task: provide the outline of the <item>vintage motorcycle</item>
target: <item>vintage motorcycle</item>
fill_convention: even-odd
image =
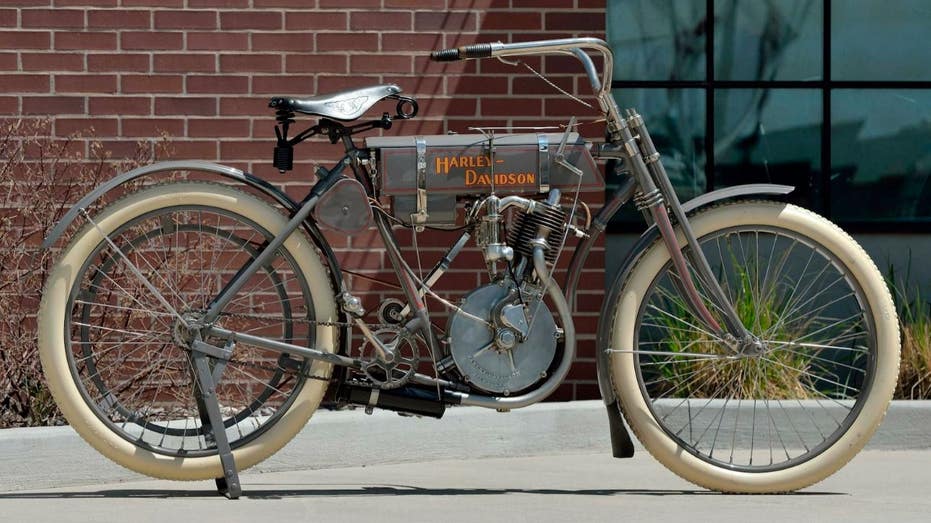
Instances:
[[[613,53],[602,39],[577,38],[530,42],[479,44],[433,52],[436,61],[558,54],[577,57],[586,72],[606,125],[603,144],[581,140],[572,120],[561,133],[539,129],[478,129],[472,134],[367,138],[360,148],[352,137],[417,115],[417,103],[389,84],[306,98],[274,97],[269,104],[277,113],[274,165],[282,172],[293,169],[293,146],[318,134],[344,146],[346,154],[331,168],[315,167],[316,183],[300,202],[249,172],[207,162],[169,161],[135,169],[105,183],[79,201],[44,241],[51,247],[74,225],[76,231],[51,272],[38,316],[41,357],[51,391],[69,422],[93,447],[117,463],[150,476],[180,480],[214,479],[228,497],[241,495],[238,472],[271,456],[299,432],[326,396],[331,403],[439,418],[451,404],[508,410],[532,405],[548,397],[567,376],[577,345],[571,306],[586,256],[611,217],[631,199],[649,224],[606,292],[598,334],[598,375],[616,458],[634,454],[624,418],[648,451],[672,471],[703,487],[728,492],[773,492],[799,489],[833,474],[863,447],[883,418],[895,385],[900,348],[897,316],[882,276],[860,246],[827,219],[781,200],[793,187],[763,184],[735,186],[679,202],[642,117],[632,110],[621,113],[610,91]],[[354,293],[320,227],[351,233],[375,226],[405,299],[388,299],[368,311]],[[481,253],[488,279],[457,301],[437,293],[437,284],[472,240]],[[421,271],[417,235],[429,227],[457,231],[459,236],[432,270]],[[605,189],[598,161],[607,162],[622,182],[593,218],[581,195]],[[127,191],[126,183],[181,171],[226,181],[174,181]],[[569,237],[579,238],[562,286],[553,276]],[[396,114],[356,123],[376,102],[396,101]],[[320,117],[316,124],[289,137],[296,113]],[[114,190],[125,193],[97,213],[94,202]],[[412,235],[413,252],[401,252],[395,232]],[[589,53],[600,54],[604,68],[600,78]],[[449,312],[444,326],[436,325],[437,310]]]

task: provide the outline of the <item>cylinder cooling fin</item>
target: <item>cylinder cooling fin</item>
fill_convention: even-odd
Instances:
[[[507,238],[508,245],[524,257],[530,258],[533,254],[532,240],[545,235],[548,247],[545,254],[547,262],[555,262],[562,240],[562,233],[566,219],[566,212],[559,206],[538,200],[537,204],[545,210],[531,214],[525,213],[519,216],[513,227],[511,227]]]

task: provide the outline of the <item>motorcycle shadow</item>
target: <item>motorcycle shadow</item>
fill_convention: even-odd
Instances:
[[[289,498],[395,496],[485,496],[519,494],[544,495],[615,496],[723,496],[734,495],[699,489],[687,490],[635,489],[566,489],[542,488],[538,489],[514,488],[427,488],[403,485],[382,485],[374,486],[364,485],[329,488],[325,486],[301,488],[286,487],[276,488],[256,488],[269,485],[244,485],[242,499],[271,500]],[[80,499],[103,498],[149,499],[198,498],[219,498],[217,491],[208,489],[199,490],[189,489],[105,489],[94,491],[68,492],[48,491],[0,493],[0,500],[9,499]],[[839,492],[803,491],[789,493],[773,494],[779,496],[830,496],[847,495]]]

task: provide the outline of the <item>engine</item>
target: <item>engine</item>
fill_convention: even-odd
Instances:
[[[559,333],[553,315],[542,298],[542,289],[528,282],[518,287],[510,278],[501,278],[496,282],[475,289],[466,296],[459,309],[451,315],[447,329],[450,353],[464,380],[477,388],[487,392],[506,395],[525,389],[547,376],[546,372],[555,358]]]

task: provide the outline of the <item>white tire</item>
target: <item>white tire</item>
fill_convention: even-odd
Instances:
[[[662,292],[664,282],[672,282],[669,254],[659,239],[643,253],[622,287],[610,318],[610,375],[627,421],[647,450],[665,466],[688,481],[716,491],[753,493],[793,491],[823,480],[847,463],[867,442],[881,422],[893,393],[898,373],[900,342],[896,310],[883,278],[863,249],[838,227],[814,213],[790,204],[757,201],[722,204],[698,213],[689,221],[709,258],[721,251],[744,252],[743,256],[721,253],[715,274],[739,273],[740,279],[721,282],[736,303],[735,295],[750,296],[741,302],[782,308],[772,315],[739,311],[745,324],[762,339],[765,347],[756,360],[732,355],[703,333],[689,339],[676,333],[691,330],[697,319],[677,320],[654,305],[679,303]],[[764,380],[775,375],[790,391],[769,390]],[[778,273],[798,268],[794,291]],[[841,306],[859,310],[860,317],[831,316]],[[828,303],[830,293],[847,285],[852,291]],[[827,356],[850,353],[850,363],[835,363]],[[808,264],[794,261],[795,252],[809,252]],[[831,335],[837,342],[817,344],[821,336]],[[772,371],[797,365],[798,369],[788,374]],[[765,257],[771,261],[753,266],[753,260]],[[707,352],[715,357],[706,359],[695,354]],[[798,389],[791,389],[792,378],[798,378]],[[642,354],[647,347],[662,354]],[[769,433],[769,453],[763,442]],[[793,342],[779,339],[799,335]],[[824,269],[815,269],[822,257]],[[686,245],[680,231],[679,245]]]
[[[86,386],[87,378],[80,376],[76,359],[71,353],[73,331],[72,318],[76,290],[90,259],[107,246],[101,234],[112,235],[127,223],[141,223],[154,213],[169,213],[171,209],[201,209],[201,213],[214,212],[219,216],[231,216],[254,223],[272,235],[283,229],[287,220],[269,205],[250,195],[223,185],[199,182],[153,186],[128,195],[109,206],[93,218],[97,226],[89,224],[78,232],[51,271],[41,302],[38,317],[39,347],[42,364],[51,392],[69,423],[93,447],[115,462],[137,472],[154,477],[177,480],[196,480],[222,477],[221,463],[214,449],[187,451],[183,448],[164,450],[150,440],[131,441],[125,421],[121,430],[117,423],[104,421]],[[314,361],[309,367],[309,374],[322,378],[315,380],[297,378],[282,412],[249,421],[257,426],[252,436],[232,445],[236,464],[240,470],[253,466],[279,450],[301,430],[319,405],[326,391],[332,365]],[[326,267],[302,230],[291,235],[280,252],[288,252],[293,274],[300,271],[306,282],[300,304],[306,309],[310,308],[306,295],[308,290],[316,321],[336,321],[336,309]],[[315,337],[315,348],[329,353],[337,350],[337,332],[335,327],[318,325],[307,329],[306,338]],[[127,317],[136,318],[125,329],[129,330],[142,323],[139,314],[125,307]],[[95,371],[100,379],[103,367],[94,357]],[[173,429],[182,435],[191,432],[186,421],[184,429]],[[159,398],[166,393],[156,387],[152,398]],[[118,265],[117,256],[111,256],[108,267]],[[159,283],[159,278],[145,268],[150,278]],[[146,351],[145,338],[135,338]],[[170,339],[161,334],[152,333],[156,339]],[[106,358],[105,349],[98,352],[100,359]],[[224,379],[238,371],[227,370]],[[276,420],[267,426],[261,424],[270,419]],[[188,391],[173,391],[180,397]],[[185,224],[171,224],[176,229]],[[120,392],[119,386],[109,392]],[[272,387],[284,385],[276,381]],[[156,303],[146,297],[146,303]],[[122,354],[123,348],[113,349]],[[150,430],[143,424],[142,431]]]

